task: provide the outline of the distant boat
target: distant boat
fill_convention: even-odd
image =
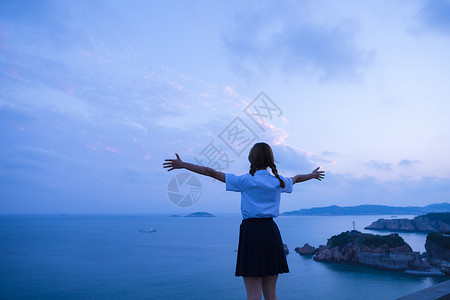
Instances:
[[[150,229],[139,229],[138,232],[149,232],[147,233],[152,232],[156,232],[156,229],[152,228],[148,228]]]

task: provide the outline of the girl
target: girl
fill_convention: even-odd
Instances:
[[[309,174],[295,176],[291,178],[286,178],[278,174],[271,147],[265,143],[256,143],[249,152],[250,169],[249,173],[239,176],[233,174],[220,172],[211,168],[183,162],[176,153],[176,159],[166,159],[163,166],[169,170],[184,168],[199,174],[212,177],[226,184],[226,191],[232,191],[241,192],[241,211],[243,220],[240,226],[239,242],[235,275],[243,277],[247,293],[247,299],[261,299],[262,293],[265,300],[276,300],[276,286],[278,274],[289,272],[279,229],[273,219],[279,215],[280,195],[283,192],[291,193],[295,183],[306,181],[314,178],[320,180],[324,178],[324,171],[319,171],[319,167]],[[267,170],[268,166],[272,169],[273,177]]]

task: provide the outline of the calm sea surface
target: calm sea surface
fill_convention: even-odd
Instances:
[[[20,215],[0,216],[0,299],[245,299],[245,290],[242,279],[234,276],[239,227],[241,220],[240,214],[219,214],[214,218],[175,218],[168,215]],[[395,272],[371,269],[364,267],[321,263],[295,253],[294,248],[308,243],[314,246],[325,243],[330,236],[352,229],[353,220],[357,229],[367,233],[363,228],[382,216],[307,216],[303,217],[280,217],[275,220],[279,227],[284,241],[291,251],[287,258],[291,273],[279,275],[278,299],[394,299],[444,281],[448,278],[414,277]],[[424,252],[425,234],[399,234],[410,244],[414,251]],[[152,227],[157,231],[152,233],[138,232],[138,230]]]

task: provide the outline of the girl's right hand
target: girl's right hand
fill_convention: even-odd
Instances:
[[[319,171],[319,168],[321,167],[317,167],[312,173],[313,177],[314,178],[319,180],[320,181],[324,178],[325,174],[324,176],[324,171]]]
[[[177,158],[175,159],[165,159],[165,161],[167,162],[163,163],[163,167],[166,168],[171,168],[166,171],[170,171],[174,169],[179,169],[183,168],[183,161],[182,161],[177,153],[175,153],[175,154]]]

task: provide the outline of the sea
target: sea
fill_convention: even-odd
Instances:
[[[247,299],[242,278],[234,275],[241,215],[237,214],[218,214],[214,217],[172,217],[168,214],[111,215],[75,214],[49,215],[0,215],[0,299]],[[325,243],[332,236],[354,228],[360,231],[382,234],[388,234],[363,229],[379,218],[392,218],[392,216],[282,216],[275,219],[281,232],[284,243],[288,245],[290,252],[287,256],[290,273],[279,275],[277,290],[278,299],[394,299],[445,281],[448,277],[417,277],[397,272],[358,266],[316,262],[309,256],[300,256],[293,249],[308,243],[316,247]],[[426,234],[412,233],[399,233],[414,251],[424,252]],[[142,229],[153,229],[153,231],[138,231]]]

